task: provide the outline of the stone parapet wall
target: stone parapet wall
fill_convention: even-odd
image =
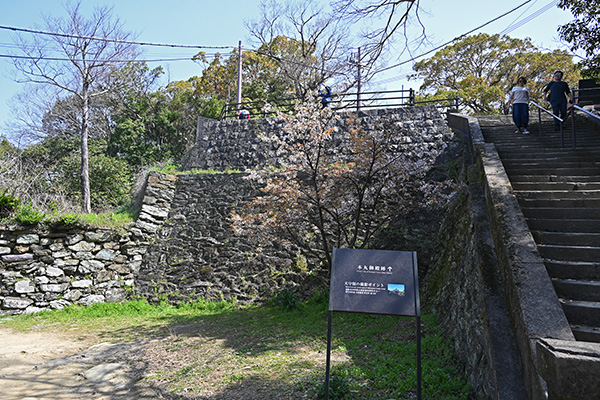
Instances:
[[[282,121],[276,118],[218,121],[200,117],[195,145],[191,151],[185,169],[214,169],[222,171],[226,169],[253,170],[279,166],[279,160],[286,154],[279,154],[273,145],[262,140],[260,135],[282,135]],[[355,117],[365,130],[380,129],[381,125],[391,126],[399,133],[396,137],[398,146],[407,149],[416,144],[425,144],[429,151],[440,150],[440,145],[444,145],[451,133],[438,110],[433,106],[415,106],[402,108],[373,110],[357,113],[340,113],[340,129],[336,132],[339,136],[340,142],[338,149],[344,149],[343,133],[347,131],[348,120]]]
[[[449,115],[449,125],[470,135],[474,154],[482,176],[482,182],[500,274],[519,354],[529,398],[537,400],[584,400],[598,398],[598,383],[600,379],[600,344],[576,342],[557,296],[513,191],[499,156],[493,144],[485,143],[479,124],[475,118],[458,115]]]
[[[146,192],[138,220],[128,231],[107,229],[16,226],[0,226],[0,315],[6,315],[35,312],[47,309],[61,309],[70,304],[90,305],[99,302],[113,302],[123,300],[132,289],[144,255],[154,236],[166,218],[174,191],[175,177],[152,172],[147,179]]]

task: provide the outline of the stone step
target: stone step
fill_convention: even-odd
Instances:
[[[577,301],[594,302],[600,302],[600,281],[576,280],[552,279],[553,284],[559,298]]]
[[[576,208],[542,207],[530,208],[526,207],[522,207],[522,212],[527,219],[596,219],[600,220],[600,208]],[[600,232],[600,225],[598,228],[598,232]]]
[[[600,169],[600,162],[593,158],[593,155],[588,157],[578,157],[569,161],[564,159],[554,159],[550,160],[540,159],[521,158],[515,159],[506,157],[504,158],[501,157],[502,161],[505,166],[523,166],[524,168],[531,167],[549,168],[551,170],[557,168],[569,168],[573,169],[588,168],[593,168]]]
[[[559,299],[567,319],[571,325],[581,325],[593,327],[600,326],[600,302],[577,301],[564,299]]]
[[[552,278],[565,279],[600,280],[600,262],[596,261],[589,262],[571,261],[548,260],[544,260],[544,263],[549,274]]]
[[[535,198],[536,199],[600,199],[600,190],[577,191],[565,190],[546,191],[544,190],[514,190],[515,195],[522,198],[529,199]]]
[[[591,327],[579,325],[572,325],[571,328],[576,340],[580,341],[600,343],[600,328],[596,327]]]
[[[564,176],[547,174],[539,175],[531,175],[526,173],[522,175],[516,174],[511,174],[510,179],[511,183],[532,182],[561,182],[578,183],[582,182],[586,183],[591,182],[600,184],[600,177],[596,175],[592,175],[584,176],[566,175]]]
[[[567,220],[547,219],[540,219],[528,219],[527,222],[530,230],[535,231],[557,232],[570,233],[597,233],[600,225],[600,219],[571,219]]]
[[[525,167],[518,165],[512,165],[509,163],[504,164],[505,170],[509,177],[513,175],[521,175],[525,174],[532,175],[546,175],[550,174],[558,176],[599,176],[600,174],[600,168],[591,167],[587,168],[573,168],[561,167],[539,166],[536,167],[532,166]]]
[[[600,182],[528,182],[520,182],[511,180],[511,184],[514,190],[525,191],[596,191],[600,191]]]
[[[584,149],[580,151],[569,150],[563,151],[557,151],[553,149],[549,150],[539,149],[532,154],[531,149],[522,149],[521,146],[512,148],[505,146],[499,148],[496,145],[500,157],[507,162],[521,162],[519,161],[535,162],[554,163],[556,166],[563,162],[571,162],[588,161],[593,162],[598,160],[597,156],[600,152],[600,149],[596,151],[593,151],[589,149]]]
[[[600,199],[531,199],[519,198],[518,201],[522,208],[600,208]]]
[[[535,241],[538,244],[573,246],[591,246],[600,247],[600,233],[583,233],[573,232],[569,233],[563,232],[555,232],[531,231]]]
[[[486,141],[495,145],[527,222],[562,305],[577,340],[600,342],[600,135],[597,127],[591,128],[583,124],[583,120],[576,119],[576,148],[574,144],[570,120],[561,133],[554,130],[552,118],[544,118],[539,135],[537,115],[533,116],[529,128],[531,135],[514,134],[514,130],[506,118],[493,117],[485,118],[482,128]]]
[[[592,262],[600,259],[600,247],[586,246],[571,246],[549,245],[539,244],[537,247],[538,251],[543,259],[570,261],[585,261]]]

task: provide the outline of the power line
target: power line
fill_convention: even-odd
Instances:
[[[513,31],[526,24],[535,18],[552,8],[558,3],[558,0],[553,0],[545,6],[526,17],[522,20],[516,23],[510,25],[502,31],[501,30],[500,35],[505,35]]]
[[[105,38],[89,36],[84,36],[38,30],[14,27],[0,25],[0,29],[10,30],[17,32],[23,32],[35,34],[79,39],[101,41],[115,43],[119,43],[146,46],[153,46],[177,48],[211,49],[230,49],[236,46],[216,46],[194,45],[186,45],[162,43],[144,42],[140,42],[117,39]]]
[[[127,63],[136,62],[142,63],[143,62],[159,62],[182,61],[193,61],[192,57],[188,57],[184,58],[173,58],[151,59],[141,59],[119,60],[103,59],[93,60],[94,62],[103,63],[123,64]],[[78,59],[74,59],[55,57],[43,57],[21,56],[16,55],[0,54],[0,58],[20,59],[29,60],[57,61],[66,62],[83,62],[83,60]],[[215,58],[215,55],[211,56]]]
[[[403,65],[416,60],[424,56],[443,48],[452,43],[498,20],[514,12],[529,3],[534,0],[527,0],[527,1],[505,13],[465,33],[447,42],[428,51],[417,56],[412,57],[407,60],[397,64],[383,68],[375,72],[374,74],[380,73]]]

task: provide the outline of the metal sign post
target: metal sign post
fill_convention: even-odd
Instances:
[[[325,392],[325,399],[329,400],[330,360],[332,325],[332,315],[333,311],[409,316],[416,317],[417,355],[417,399],[421,400],[421,344],[420,309],[417,260],[416,252],[351,249],[335,249],[333,251],[330,290],[327,343],[327,350]]]

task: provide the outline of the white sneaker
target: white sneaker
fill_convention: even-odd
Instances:
[[[524,129],[522,133],[525,134],[529,134],[530,132],[526,129]]]
[[[520,129],[517,129],[515,132],[515,134],[517,134],[521,133]]]

